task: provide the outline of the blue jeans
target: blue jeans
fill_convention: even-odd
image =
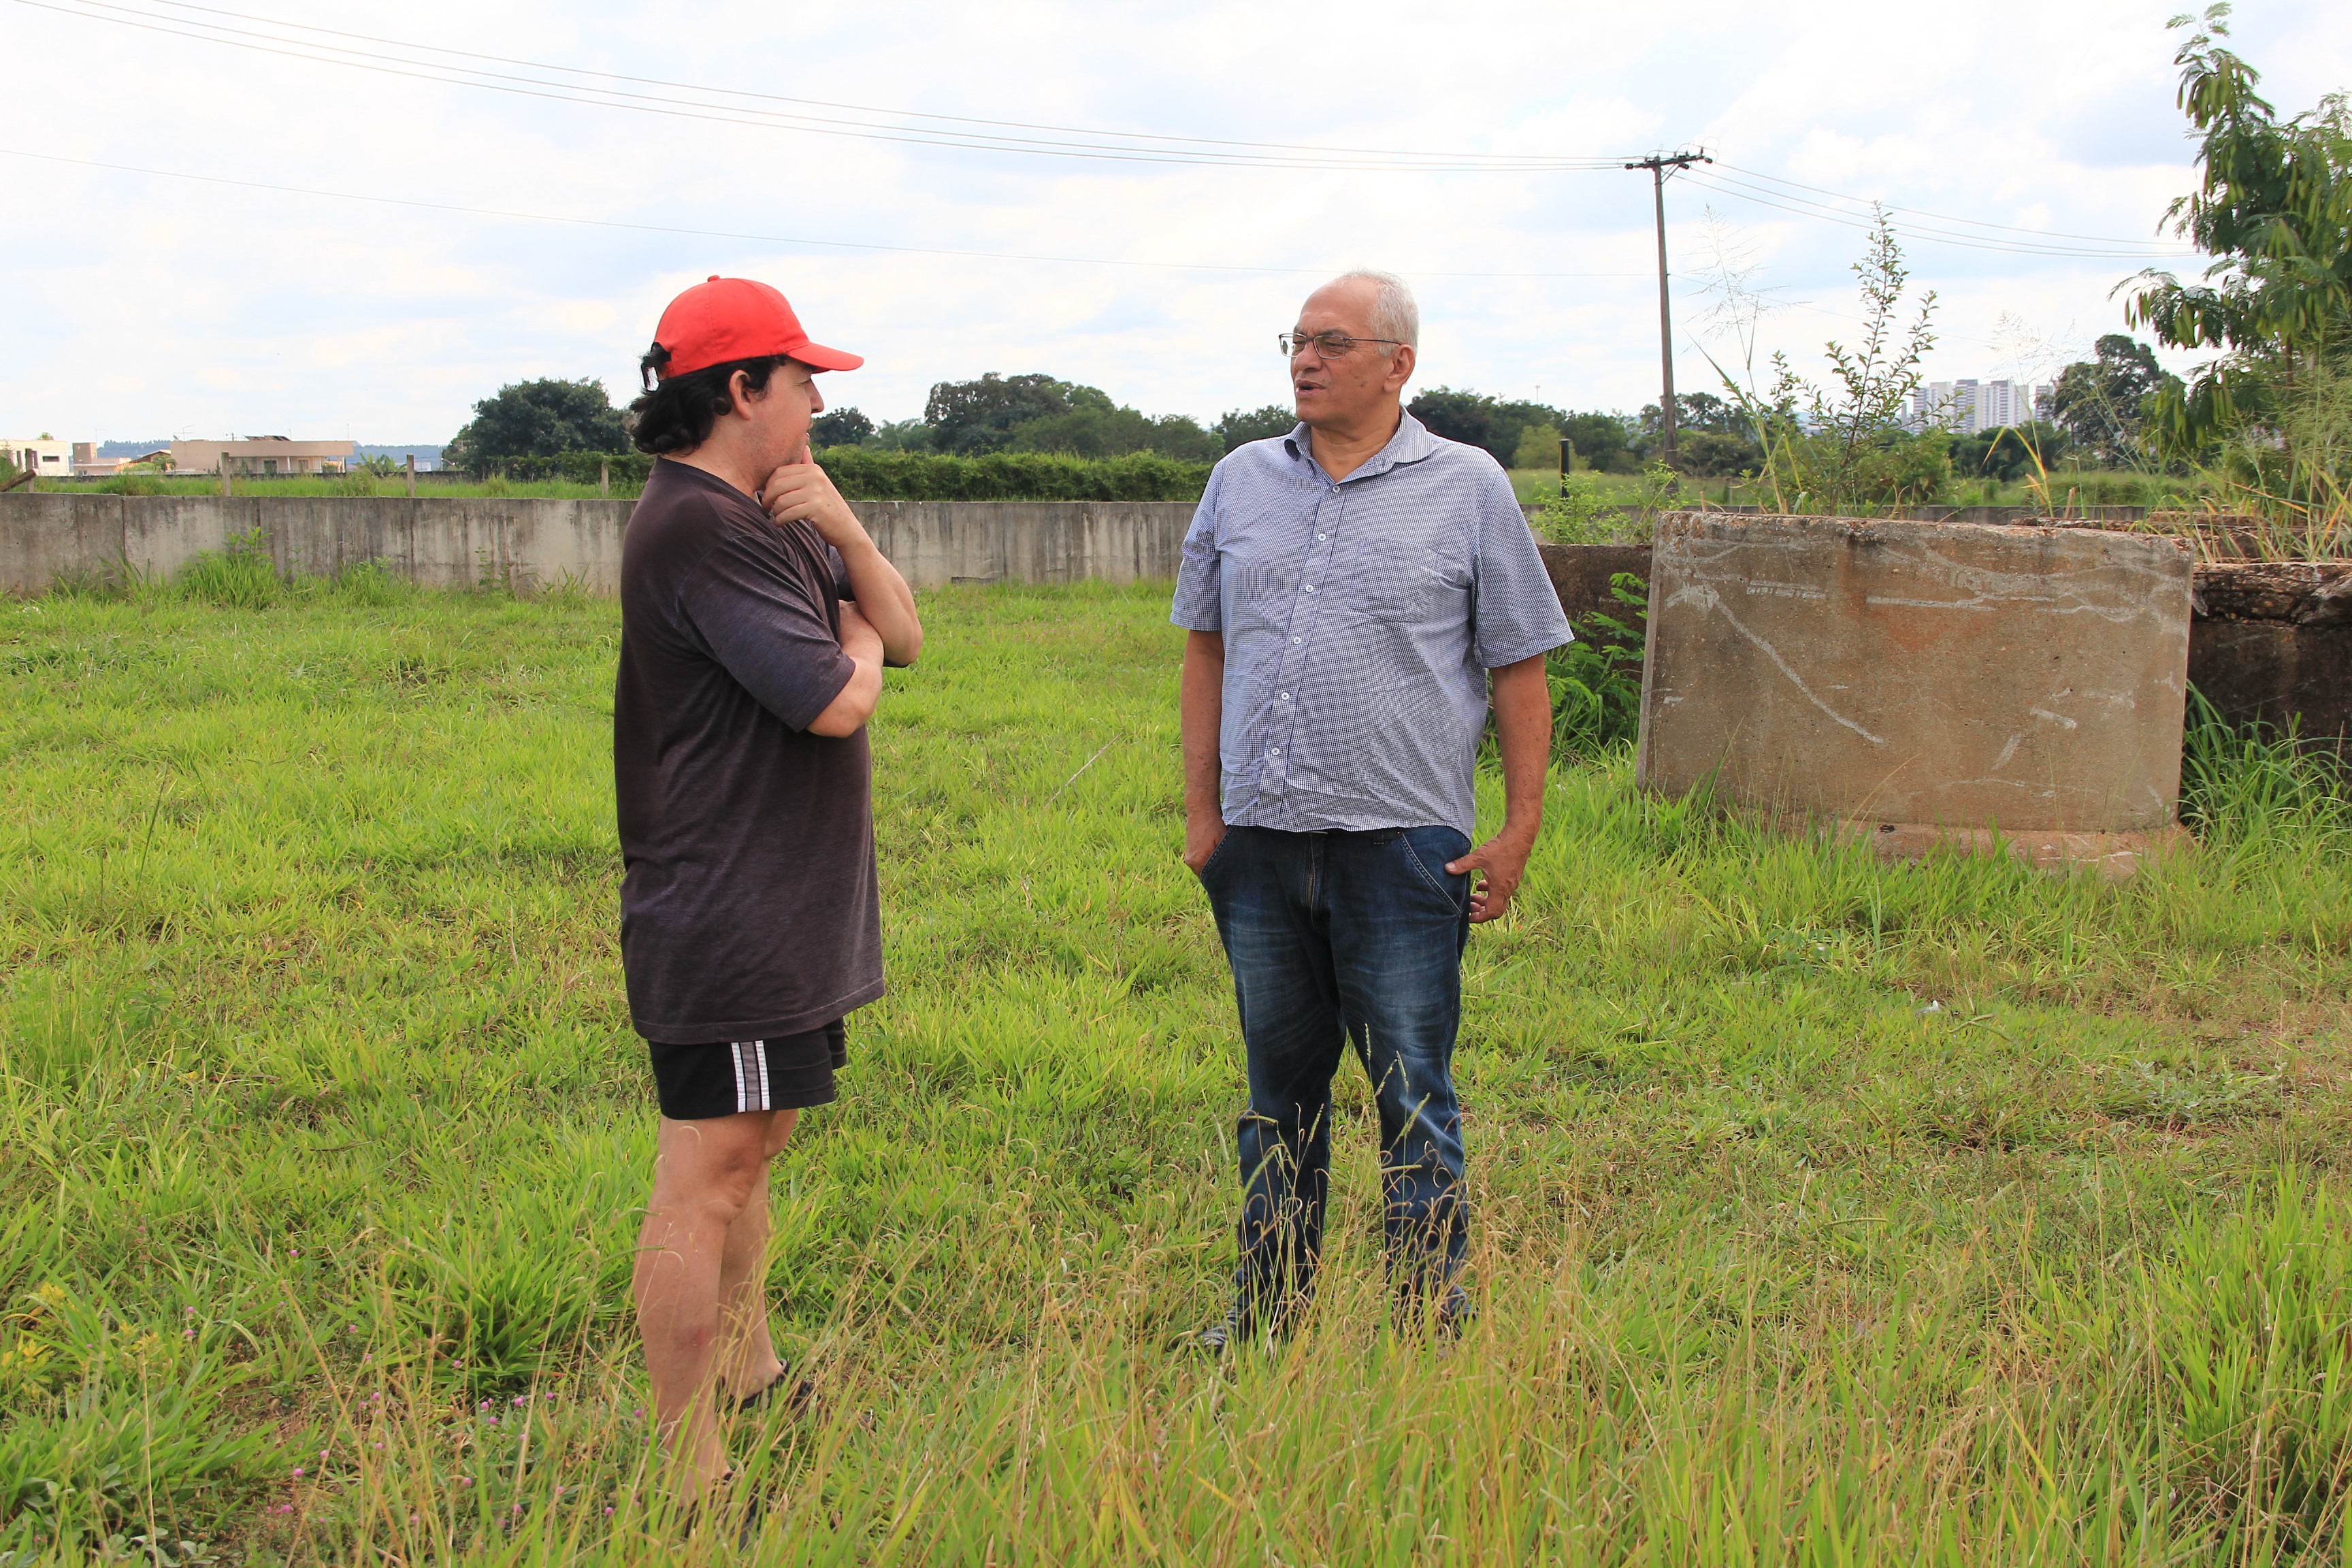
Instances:
[[[1447,875],[1445,865],[1469,850],[1469,839],[1450,826],[1307,834],[1238,826],[1230,829],[1201,872],[1233,973],[1247,1057],[1250,1099],[1237,1138],[1244,1197],[1238,1230],[1237,1294],[1256,1316],[1280,1317],[1309,1299],[1320,1250],[1328,1181],[1330,1085],[1345,1039],[1363,1062],[1379,1106],[1385,1238],[1391,1278],[1403,1290],[1433,1293],[1457,1272],[1466,1246],[1463,1142],[1451,1066],[1460,1016],[1460,960],[1468,937],[1469,875]]]

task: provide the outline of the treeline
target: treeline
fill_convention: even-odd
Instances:
[[[812,444],[835,454],[860,449],[882,457],[931,457],[964,459],[998,456],[1109,460],[1145,456],[1176,465],[1209,465],[1241,443],[1289,430],[1296,421],[1286,407],[1231,411],[1207,427],[1185,415],[1150,416],[1118,403],[1101,389],[1034,373],[1007,376],[992,372],[975,380],[934,384],[921,418],[878,425],[855,406],[826,411],[811,426]],[[561,464],[580,454],[618,455],[630,449],[624,416],[593,379],[543,379],[509,384],[475,405],[475,416],[446,445],[444,463],[481,475],[500,471],[520,479],[531,471],[517,465],[557,463],[541,477],[558,477]],[[918,484],[947,487],[935,499],[973,499],[1010,473],[1060,474],[1059,486],[1080,484],[1058,468],[1017,466],[970,472],[882,463],[856,471],[895,492]],[[1147,499],[1097,494],[1084,487],[1162,486],[1170,482],[1149,464],[1130,465],[1081,484],[1082,492],[1035,499]]]
[[[1181,461],[1146,453],[1096,459],[1035,452],[997,452],[968,457],[833,446],[816,448],[814,458],[845,495],[852,500],[1196,501],[1203,489],[1212,464]],[[488,471],[516,481],[565,480],[589,485],[606,478],[620,490],[642,489],[654,459],[641,453],[566,452],[550,456],[517,458],[485,465]]]

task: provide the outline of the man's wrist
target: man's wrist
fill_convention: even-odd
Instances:
[[[833,528],[824,531],[835,548],[842,552],[845,562],[852,554],[878,553],[878,548],[852,508],[844,500],[824,510],[833,514],[829,519]],[[840,538],[829,537],[837,531]]]

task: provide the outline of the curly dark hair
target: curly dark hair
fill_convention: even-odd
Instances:
[[[764,395],[774,370],[788,362],[789,355],[769,355],[722,363],[665,380],[656,379],[659,368],[670,361],[671,352],[656,342],[639,363],[646,390],[629,405],[624,420],[635,447],[643,452],[658,455],[692,451],[709,438],[716,418],[732,410],[731,380],[737,371],[744,372],[750,395]]]

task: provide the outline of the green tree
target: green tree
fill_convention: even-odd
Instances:
[[[1407,405],[1407,410],[1432,433],[1444,438],[1492,451],[1496,399],[1487,395],[1440,386],[1416,395]],[[1497,459],[1507,464],[1516,452],[1508,447]]]
[[[1144,451],[1185,461],[1214,461],[1223,451],[1217,438],[1187,416],[1148,416],[1130,407],[1108,405],[1107,397],[1099,404],[1086,398],[1068,411],[1023,422],[1009,430],[1006,450],[1058,453],[1086,458],[1110,458]],[[1094,388],[1078,388],[1079,393],[1094,393]]]
[[[2337,368],[2352,347],[2352,103],[2342,93],[2325,96],[2315,110],[2284,121],[2254,90],[2260,73],[2217,41],[2228,36],[2228,4],[2211,5],[2201,18],[2176,16],[2170,26],[2194,29],[2174,57],[2182,70],[2178,100],[2200,136],[2200,186],[2168,210],[2177,232],[2216,258],[2195,283],[2151,269],[2126,308],[2126,319],[2170,347],[2222,351],[2179,386],[2158,388],[2150,405],[2150,433],[2163,456],[2200,460],[2249,429],[2284,437],[2294,421],[2287,412],[2315,367]]]
[[[1628,422],[1622,415],[1593,412],[1570,415],[1559,423],[1562,435],[1570,441],[1576,459],[1583,466],[1599,472],[1627,473],[1637,471],[1639,465],[1632,447]]]
[[[1268,405],[1255,410],[1232,410],[1221,416],[1211,428],[1227,453],[1248,442],[1287,435],[1298,423],[1295,411],[1289,406]]]
[[[1485,449],[1507,468],[1517,465],[1523,431],[1531,426],[1550,426],[1557,430],[1564,429],[1572,417],[1559,409],[1530,401],[1506,401],[1475,392],[1440,386],[1415,396],[1407,409],[1433,434]],[[1541,466],[1556,467],[1556,453]]]
[[[874,431],[872,440],[875,447],[882,451],[926,453],[931,451],[932,427],[920,418],[886,422]]]
[[[2129,467],[2145,453],[2144,434],[2149,403],[2159,391],[2179,384],[2158,364],[2153,349],[2126,334],[2103,334],[2095,345],[2095,359],[2067,364],[2053,386],[2050,409],[2051,418],[2097,463],[2108,467]]]
[[[863,446],[875,433],[874,421],[853,406],[825,412],[811,423],[808,440],[813,448]]]
[[[1039,372],[1005,377],[992,371],[973,381],[936,384],[930,390],[923,417],[930,431],[931,449],[946,454],[967,455],[1003,450],[1009,446],[1013,428],[1029,421],[1068,412],[1072,407],[1071,384]]]
[[[1774,383],[1761,396],[1744,390],[1726,376],[1726,390],[1748,419],[1764,453],[1759,479],[1773,492],[1775,509],[1788,512],[1843,514],[1938,500],[1949,487],[1948,433],[1908,429],[1910,396],[1921,383],[1920,364],[1935,340],[1930,327],[1935,294],[1924,295],[1915,324],[1899,336],[1895,325],[1909,278],[1889,215],[1881,207],[1876,215],[1865,256],[1854,265],[1864,309],[1863,339],[1853,349],[1833,341],[1825,345],[1836,384],[1822,388],[1797,376],[1784,354],[1773,355]]]
[[[1515,453],[1507,467],[1517,469],[1547,469],[1557,471],[1560,458],[1561,432],[1557,423],[1545,422],[1522,426],[1518,432]]]
[[[630,445],[621,414],[613,406],[602,383],[591,377],[574,381],[545,379],[510,384],[474,405],[475,417],[446,444],[443,460],[450,466],[479,469],[512,458],[552,457],[566,452],[623,452]]]

